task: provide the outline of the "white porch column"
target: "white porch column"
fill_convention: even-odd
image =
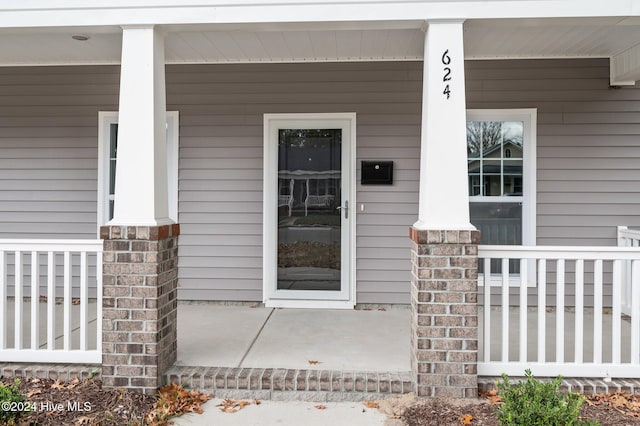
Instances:
[[[423,84],[419,204],[419,217],[413,228],[424,230],[457,230],[476,229],[470,224],[467,176],[466,119],[463,43],[463,21],[434,21],[428,23],[425,38]]]
[[[164,36],[153,26],[123,26],[117,158],[114,217],[109,225],[162,225],[171,223],[168,212],[167,155],[166,148],[166,102],[165,81]]]

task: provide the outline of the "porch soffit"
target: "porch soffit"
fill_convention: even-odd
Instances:
[[[202,25],[192,26],[185,25],[166,27],[166,63],[240,63],[408,60],[423,60],[424,35],[421,29],[422,21],[415,21],[309,23],[271,24]],[[637,50],[636,45],[640,38],[640,18],[604,17],[599,18],[511,19],[493,19],[469,20],[464,23],[465,59],[558,58],[589,57],[613,58],[617,55],[629,55]],[[80,27],[0,30],[0,66],[30,65],[119,64],[121,52],[121,28],[112,26]],[[70,37],[74,34],[84,34],[90,37],[87,41],[76,41]],[[635,77],[634,70],[626,67],[624,77]],[[619,61],[624,62],[625,57],[619,56]]]

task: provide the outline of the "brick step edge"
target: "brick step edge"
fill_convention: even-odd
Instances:
[[[101,378],[101,366],[88,364],[43,364],[21,363],[0,363],[0,377],[34,377],[44,379],[48,379],[66,381],[77,379]]]
[[[603,394],[607,394],[619,391],[636,395],[640,395],[640,379],[614,379],[607,381],[602,379],[582,378],[566,378],[562,380],[560,389],[563,391],[576,392],[584,395]],[[480,392],[486,392],[490,390],[496,389],[496,383],[503,380],[499,377],[485,377],[478,377],[478,387]],[[515,382],[525,380],[525,377],[509,377],[510,382]],[[554,378],[542,378],[535,377],[542,381],[550,381]]]
[[[410,372],[371,372],[293,369],[201,367],[174,366],[164,374],[165,384],[176,383],[186,388],[212,394],[215,398],[252,398],[268,400],[345,401],[359,401],[380,399],[395,395],[405,394],[415,391]]]

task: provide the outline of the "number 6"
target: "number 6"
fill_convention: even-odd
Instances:
[[[442,62],[444,65],[448,65],[451,63],[451,59],[449,56],[448,51],[449,53],[448,49],[443,53],[442,58]]]

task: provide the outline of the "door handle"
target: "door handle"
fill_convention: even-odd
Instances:
[[[348,201],[345,201],[345,206],[339,206],[335,208],[338,210],[344,210],[345,215],[345,219],[348,219]]]

